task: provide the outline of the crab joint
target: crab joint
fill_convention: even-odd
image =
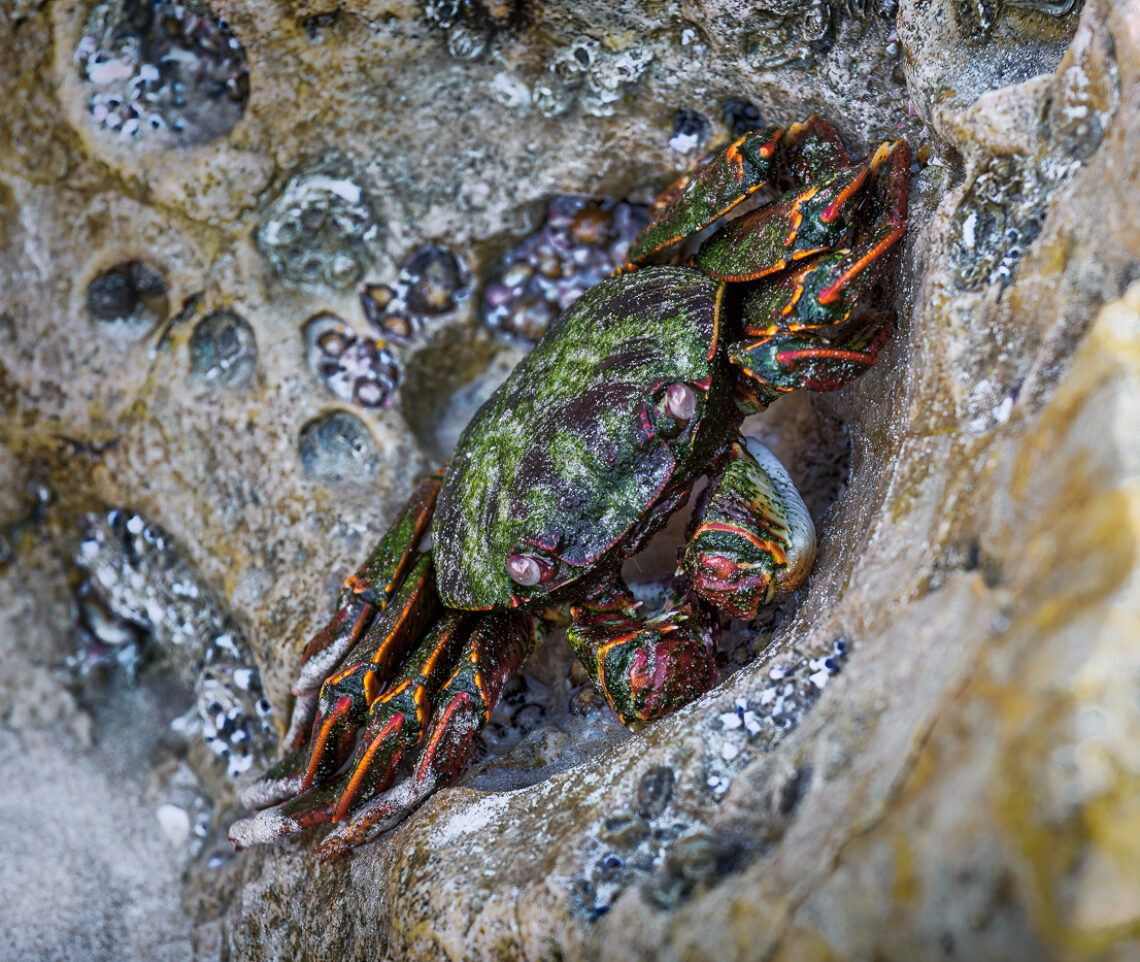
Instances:
[[[512,554],[507,560],[507,572],[510,578],[520,585],[528,587],[548,582],[553,575],[553,565],[548,561],[524,554]]]

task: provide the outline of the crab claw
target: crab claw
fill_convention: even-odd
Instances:
[[[714,485],[681,561],[695,591],[716,608],[735,617],[753,619],[760,608],[777,594],[794,589],[805,577],[815,556],[815,532],[809,513],[782,464],[762,445],[753,439],[733,444],[728,464]]]
[[[718,674],[709,618],[696,599],[685,600],[683,591],[671,590],[656,614],[643,616],[638,605],[627,604],[631,596],[622,584],[617,591],[610,586],[588,604],[571,608],[572,623],[567,629],[567,638],[590,678],[625,725],[637,725],[664,716],[691,701],[715,685]]]

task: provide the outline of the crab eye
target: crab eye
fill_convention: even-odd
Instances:
[[[666,409],[669,415],[678,420],[685,421],[691,420],[696,412],[696,393],[685,383],[674,383],[667,388],[665,397],[666,401]]]
[[[547,561],[529,555],[519,554],[512,554],[507,561],[507,572],[510,578],[520,585],[528,587],[549,581],[553,574],[553,566]]]

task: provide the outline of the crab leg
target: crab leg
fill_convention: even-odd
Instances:
[[[641,605],[617,576],[586,604],[571,607],[572,624],[567,628],[567,638],[597,689],[602,693],[624,724],[634,725],[661,717],[688,703],[712,687],[718,677],[711,627],[703,608],[681,597],[672,597],[661,612],[644,618],[637,610]]]
[[[722,216],[769,181],[776,169],[776,153],[783,131],[778,127],[767,127],[746,134],[716,154],[698,170],[675,181],[658,199],[651,210],[651,221],[634,241],[629,252],[630,267],[643,265],[656,254],[695,234]]]
[[[815,532],[809,513],[785,469],[769,450],[753,439],[738,438],[731,447],[728,462],[720,476],[714,481],[682,558],[682,567],[694,590],[705,600],[724,613],[746,619],[754,619],[760,606],[770,601],[776,594],[794,589],[804,580],[815,556]]]
[[[825,181],[790,191],[778,200],[733,221],[703,244],[695,259],[695,266],[705,273],[724,281],[736,282],[749,281],[780,271],[809,256],[832,248],[844,239],[863,199],[862,191],[870,170],[865,164],[836,171]]]
[[[391,828],[435,789],[456,779],[472,761],[476,750],[475,740],[497,703],[508,680],[521,665],[533,646],[534,637],[529,618],[518,614],[496,612],[484,617],[472,632],[459,657],[449,663],[454,670],[434,700],[437,704],[414,773],[404,782],[371,800],[343,820],[348,806],[343,799],[334,816],[338,824],[317,849],[322,859],[329,860]],[[386,787],[391,775],[370,787],[373,792]]]
[[[881,145],[870,163],[871,186],[863,206],[870,225],[858,234],[852,246],[808,257],[803,267],[779,277],[753,293],[745,300],[745,329],[754,339],[729,346],[729,358],[762,387],[757,393],[766,403],[782,392],[804,386],[827,391],[842,386],[873,365],[891,330],[891,314],[869,314],[853,329],[835,338],[799,333],[845,323],[857,304],[881,277],[885,269],[884,256],[905,233],[909,150],[904,141]]]
[[[788,129],[784,142],[782,163],[785,174],[795,183],[805,185],[827,172],[852,166],[853,161],[832,125],[818,115],[813,114],[806,121],[792,124]]]
[[[802,267],[770,282],[751,294],[745,301],[745,327],[748,335],[763,336],[777,332],[819,328],[839,324],[846,320],[855,304],[881,277],[886,266],[883,257],[904,234],[906,226],[909,149],[904,141],[880,145],[869,166],[870,186],[860,215],[869,226],[860,231],[850,246],[818,255],[807,260]]]
[[[432,715],[432,706],[452,669],[475,615],[450,611],[423,639],[404,668],[399,679],[383,691],[369,690],[366,680],[363,687],[369,715],[350,763],[342,776],[325,785],[313,777],[315,768],[312,763],[298,795],[272,809],[268,809],[231,827],[231,840],[240,846],[271,840],[316,824],[339,821],[348,815],[354,803],[390,786],[404,753],[419,742]],[[351,714],[350,694],[341,694],[339,703]],[[348,690],[344,679],[329,679],[341,691]],[[322,740],[319,735],[314,750],[314,759]],[[333,712],[328,718],[339,723],[340,717]],[[322,691],[322,708],[326,699]]]
[[[729,354],[731,362],[741,367],[754,383],[749,388],[767,405],[780,394],[801,388],[819,391],[838,390],[853,381],[877,362],[879,353],[894,331],[894,312],[869,311],[838,337],[830,338],[811,332],[783,332],[749,342],[732,345]]]
[[[317,708],[309,739],[302,747],[291,752],[241,793],[243,803],[252,808],[259,808],[308,789],[315,783],[323,782],[339,768],[351,750],[354,738],[376,699],[388,687],[389,681],[418,641],[424,629],[440,608],[429,556],[419,554],[394,601],[374,621],[355,646],[341,669],[325,681],[316,699]]]
[[[399,515],[364,564],[346,580],[330,622],[311,639],[303,653],[301,670],[293,686],[294,706],[284,744],[295,751],[301,747],[307,734],[319,691],[325,679],[336,665],[359,639],[377,613],[384,611],[407,574],[413,560],[415,550],[430,520],[442,478],[442,467],[420,483]]]

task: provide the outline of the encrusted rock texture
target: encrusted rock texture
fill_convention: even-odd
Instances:
[[[0,636],[0,956],[45,959],[1128,959],[1140,954],[1140,124],[1140,4],[1134,0],[891,0],[613,3],[216,0],[202,4],[0,0]],[[386,837],[327,865],[312,854],[317,834],[234,855],[224,837],[238,810],[232,782],[270,759],[301,649],[417,477],[446,456],[466,417],[519,358],[566,293],[529,286],[542,238],[568,230],[552,198],[600,196],[614,244],[652,193],[743,122],[793,122],[816,111],[832,120],[856,155],[901,135],[915,151],[910,227],[883,295],[898,312],[897,334],[878,366],[836,395],[784,398],[752,423],[800,480],[820,533],[820,556],[805,589],[742,635],[752,660],[698,702],[632,736],[587,697],[562,648],[526,669],[531,688],[563,706],[501,742],[466,780],[437,794]],[[606,244],[583,238],[573,287],[608,271]]]

